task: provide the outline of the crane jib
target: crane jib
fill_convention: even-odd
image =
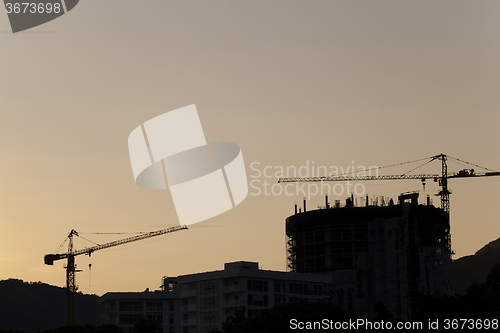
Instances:
[[[67,237],[69,241],[67,253],[59,254],[49,254],[45,255],[44,260],[45,264],[53,266],[54,260],[67,259],[66,272],[66,289],[67,299],[68,321],[68,325],[74,325],[75,321],[75,295],[77,288],[75,281],[75,273],[80,270],[76,270],[75,256],[82,254],[90,254],[95,251],[148,238],[165,234],[185,229],[188,229],[186,225],[178,226],[160,230],[142,234],[137,236],[127,238],[88,248],[81,250],[74,251],[73,246],[73,236],[78,236],[78,234],[73,228]]]
[[[349,177],[303,177],[283,178],[279,178],[278,183],[303,182],[321,182],[336,181],[340,182],[345,181],[356,181],[379,180],[421,179],[420,180],[432,179],[436,180],[444,177],[442,175],[434,174],[419,174],[417,175],[393,175],[371,176]],[[459,172],[451,173],[450,172],[446,178],[456,178],[475,177],[496,176],[500,176],[500,172],[473,173],[469,173],[462,171]]]
[[[55,254],[48,254],[44,256],[44,261],[46,265],[53,265],[54,261],[68,258],[70,256],[75,256],[83,254],[90,254],[95,251],[112,247],[124,244],[165,234],[185,229],[189,229],[184,225],[169,228],[142,234],[136,236],[130,237],[123,239],[114,241],[107,243],[84,249],[75,251],[71,253]],[[70,237],[77,233],[70,233]]]

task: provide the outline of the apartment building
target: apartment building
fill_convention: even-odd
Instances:
[[[221,328],[221,322],[231,315],[238,309],[243,308],[246,316],[251,317],[276,304],[285,303],[302,300],[312,301],[325,301],[330,299],[329,293],[332,277],[327,275],[322,275],[265,270],[259,269],[258,262],[239,261],[225,264],[223,270],[164,278],[163,291],[154,291],[118,293],[107,293],[101,297],[100,303],[101,309],[101,320],[103,324],[112,323],[122,328],[124,332],[133,332],[134,323],[140,316],[161,321],[163,326],[163,332],[174,333],[207,333],[216,328]]]

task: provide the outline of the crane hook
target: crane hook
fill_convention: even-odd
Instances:
[[[92,265],[93,264],[89,263],[89,287],[91,287],[91,269]]]

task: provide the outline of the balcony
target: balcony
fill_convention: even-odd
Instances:
[[[195,319],[189,319],[187,320],[182,320],[182,326],[196,326],[197,324],[197,320]]]
[[[196,296],[196,290],[187,290],[189,291],[184,291],[180,293],[180,297],[183,298],[197,297]]]
[[[224,301],[223,303],[223,307],[242,307],[247,306],[247,300],[231,300],[229,301]]]
[[[233,292],[243,292],[247,290],[246,286],[238,285],[228,285],[230,286],[225,286],[223,287],[223,291],[224,293]]]
[[[196,310],[196,304],[191,304],[193,305],[182,306],[181,311],[184,312],[195,312]]]

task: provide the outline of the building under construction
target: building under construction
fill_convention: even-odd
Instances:
[[[398,204],[394,204],[392,200],[386,205],[367,205],[355,207],[352,197],[346,200],[345,206],[341,207],[338,200],[334,206],[329,206],[328,201],[323,209],[307,211],[304,203],[304,209],[287,218],[286,223],[288,269],[292,272],[326,274],[333,276],[333,286],[330,292],[331,300],[345,310],[352,310],[361,318],[373,318],[377,316],[373,306],[381,301],[396,318],[411,319],[412,292],[421,292],[425,294],[452,294],[452,287],[450,269],[451,259],[449,221],[444,211],[431,205],[428,198],[427,205],[418,205],[418,192],[399,196]]]

